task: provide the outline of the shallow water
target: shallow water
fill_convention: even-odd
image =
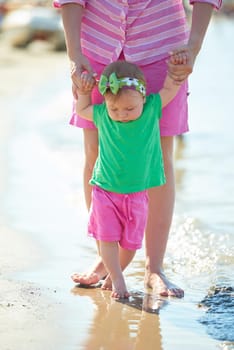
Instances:
[[[70,111],[70,82],[68,77],[68,63],[64,54],[54,55],[47,67],[45,56],[40,67],[41,73],[34,74],[35,66],[19,67],[23,85],[13,90],[9,96],[2,86],[0,92],[4,98],[2,108],[5,110],[9,122],[8,138],[2,150],[7,162],[5,172],[7,174],[2,203],[0,204],[1,222],[24,235],[32,236],[46,257],[37,271],[28,271],[20,276],[57,291],[58,302],[66,302],[72,316],[64,320],[75,344],[71,349],[231,349],[234,343],[232,292],[227,296],[231,301],[224,303],[222,295],[217,295],[214,302],[220,305],[210,313],[206,308],[198,307],[210,289],[216,286],[233,286],[234,194],[233,176],[234,174],[233,152],[234,152],[232,99],[233,100],[234,67],[234,50],[231,44],[234,36],[234,20],[214,19],[190,82],[190,133],[176,141],[176,184],[178,185],[175,213],[165,261],[166,274],[187,291],[183,300],[159,300],[151,296],[149,301],[143,296],[144,250],[138,252],[136,258],[126,272],[128,288],[135,293],[130,306],[110,302],[108,294],[98,289],[73,288],[68,276],[75,270],[83,271],[95,259],[95,243],[86,237],[87,214],[82,193],[82,166],[83,166],[82,133],[67,124]],[[154,311],[160,309],[159,315],[139,312],[142,303],[149,303]],[[35,51],[26,54],[35,61]],[[27,77],[29,67],[34,78]],[[13,92],[17,96],[17,104],[12,99]],[[117,336],[119,341],[116,345],[112,345]],[[76,321],[74,314],[80,315]]]

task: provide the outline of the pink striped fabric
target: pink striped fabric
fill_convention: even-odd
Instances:
[[[81,42],[84,54],[100,63],[107,64],[118,59],[122,50],[126,60],[139,64],[149,64],[167,57],[169,51],[185,44],[188,36],[188,29],[182,0],[96,0],[56,0],[53,2],[55,7],[59,7],[65,4],[71,3],[75,3],[84,7],[84,14],[82,22],[81,35]],[[221,5],[221,0],[198,0],[202,2],[210,3],[218,9]],[[191,4],[197,1],[190,0]]]

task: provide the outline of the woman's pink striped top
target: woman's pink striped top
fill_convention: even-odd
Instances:
[[[185,44],[188,36],[188,29],[182,0],[96,0],[54,0],[54,6],[59,7],[68,3],[76,3],[84,6],[84,12],[81,29],[81,43],[84,55],[104,64],[108,64],[118,58],[122,50],[126,60],[139,64],[149,64],[164,58],[167,56],[169,51]],[[209,3],[218,9],[221,5],[222,0],[199,0],[199,2],[204,2]],[[196,0],[190,0],[190,4],[196,2]]]

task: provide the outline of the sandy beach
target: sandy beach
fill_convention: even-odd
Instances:
[[[84,271],[95,258],[95,244],[86,237],[86,224],[87,216],[82,193],[82,135],[67,124],[70,111],[70,84],[66,54],[51,52],[45,44],[38,43],[25,50],[14,50],[5,43],[1,43],[0,50],[0,170],[0,264],[0,350],[7,350],[162,350],[198,350],[233,349],[233,343],[210,336],[205,326],[199,322],[205,311],[198,307],[198,303],[205,295],[211,284],[219,275],[217,254],[222,258],[222,268],[231,256],[225,245],[225,252],[218,247],[216,236],[198,227],[202,220],[181,217],[174,225],[165,262],[168,276],[187,290],[184,299],[179,300],[163,298],[153,295],[148,290],[143,293],[144,251],[138,253],[132,267],[125,273],[132,295],[130,303],[122,304],[111,300],[109,292],[96,288],[79,288],[73,285],[69,275],[75,270]],[[180,158],[177,170],[178,189],[183,188],[186,175]],[[178,213],[183,202],[183,193],[179,192]],[[200,251],[206,246],[206,258]],[[227,274],[225,282],[231,283]]]
[[[1,206],[0,217],[0,320],[0,346],[2,350],[27,349],[58,349],[63,343],[62,331],[59,323],[55,321],[59,318],[62,308],[52,295],[57,291],[43,287],[32,282],[20,279],[18,273],[24,271],[32,271],[40,265],[41,261],[45,258],[44,254],[37,245],[24,231],[10,229]],[[1,77],[0,98],[1,109],[0,128],[0,167],[1,171],[0,182],[0,195],[3,200],[8,180],[7,151],[7,142],[14,129],[12,125],[12,118],[10,118],[9,99],[13,104],[19,102],[19,96],[27,83],[30,90],[30,82],[34,69],[34,64],[37,65],[39,61],[35,54],[29,57],[24,52],[12,50],[7,44],[1,45],[0,56],[0,72]],[[35,79],[40,80],[39,74],[34,74]]]
[[[45,348],[49,349],[58,348],[63,338],[60,338],[61,332],[59,325],[55,322],[59,314],[60,309],[49,295],[48,291],[33,283],[21,280],[12,276],[12,273],[35,267],[37,265],[39,257],[35,246],[21,235],[12,232],[1,226],[0,229],[0,252],[1,276],[0,287],[1,291],[0,308],[1,311],[0,316],[1,349],[40,349]],[[49,346],[51,341],[54,346]]]

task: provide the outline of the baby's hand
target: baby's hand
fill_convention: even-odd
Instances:
[[[184,50],[180,51],[178,51],[173,53],[172,51],[170,54],[169,61],[171,64],[178,65],[186,65],[188,62],[188,55],[186,51]]]
[[[81,83],[78,89],[78,93],[81,94],[86,94],[91,92],[93,88],[96,84],[96,80],[95,78],[96,74],[91,74],[86,72],[82,72],[81,77],[80,76]]]

